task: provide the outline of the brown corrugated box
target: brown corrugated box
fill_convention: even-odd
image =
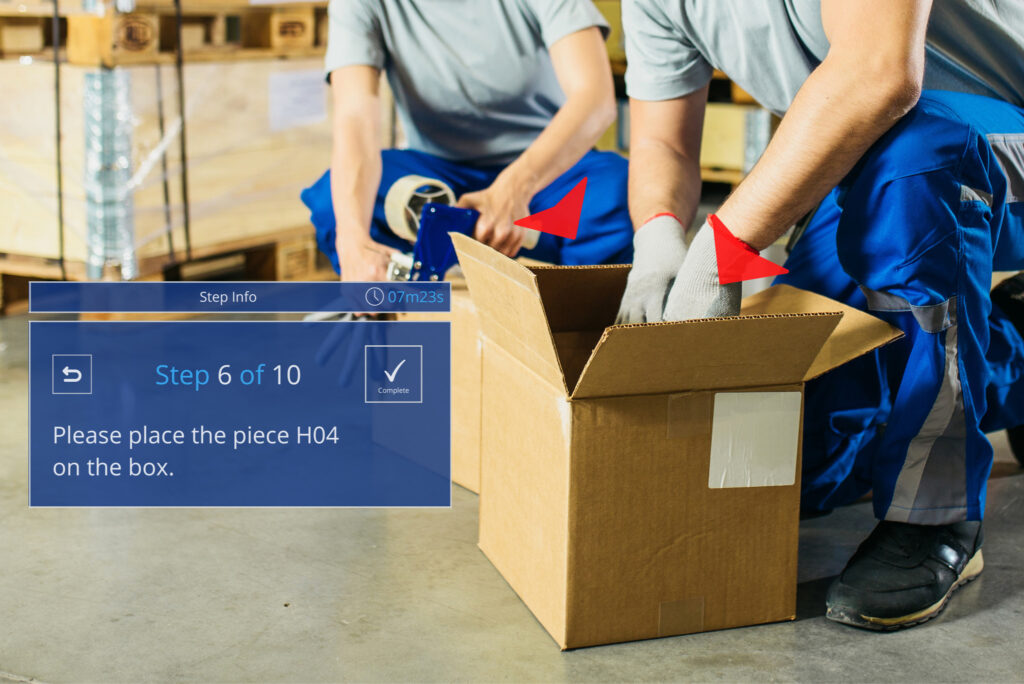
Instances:
[[[399,315],[402,320],[447,320],[451,322],[452,368],[452,448],[451,475],[454,482],[475,493],[479,493],[480,481],[480,420],[481,354],[482,341],[479,332],[479,321],[464,280],[456,277],[451,284],[452,289],[451,314],[412,313]]]
[[[804,381],[899,337],[901,333],[878,319],[817,295],[781,285],[747,299],[742,317],[687,322],[612,326],[629,266],[526,268],[467,237],[452,236],[478,313],[483,337],[481,443],[480,547],[563,649],[703,631],[792,619],[795,613],[802,393]]]

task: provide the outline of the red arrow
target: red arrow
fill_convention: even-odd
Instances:
[[[573,189],[554,206],[514,222],[515,225],[571,239],[575,239],[577,235],[582,207],[588,178],[584,177]]]
[[[757,251],[733,235],[715,214],[708,215],[708,220],[714,232],[715,246],[720,285],[789,273],[788,270],[760,256]]]

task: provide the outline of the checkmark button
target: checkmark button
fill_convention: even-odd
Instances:
[[[393,383],[398,372],[401,367],[405,364],[406,360],[404,358],[391,372],[385,371],[385,374],[389,382]]]
[[[423,347],[419,345],[365,345],[364,350],[365,372],[365,391],[364,402],[369,403],[422,403],[423,395]]]

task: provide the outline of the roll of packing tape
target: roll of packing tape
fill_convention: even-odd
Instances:
[[[409,175],[397,179],[389,189],[385,197],[384,208],[387,225],[396,236],[414,243],[419,226],[423,204],[430,202],[451,205],[456,204],[456,198],[452,189],[442,181],[417,175]],[[526,228],[521,249],[527,250],[535,248],[540,236],[540,232]]]
[[[456,202],[455,194],[448,185],[439,180],[416,175],[410,175],[399,178],[391,185],[385,197],[384,208],[387,225],[396,236],[411,242],[416,240],[423,205],[429,202],[452,205]]]
[[[540,236],[540,232],[526,228],[524,234],[522,248],[523,250],[527,250],[535,248],[538,242]]]

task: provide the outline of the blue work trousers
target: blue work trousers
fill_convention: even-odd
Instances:
[[[523,256],[553,264],[578,265],[630,263],[632,259],[632,225],[628,212],[626,195],[628,164],[624,158],[613,152],[589,151],[579,162],[534,196],[529,207],[531,214],[552,207],[585,177],[588,181],[577,237],[572,239],[542,233],[535,248],[519,252]],[[394,235],[386,223],[384,201],[391,184],[403,176],[414,175],[440,180],[450,186],[457,198],[465,193],[487,189],[505,167],[499,166],[479,167],[456,162],[414,150],[384,150],[382,154],[382,178],[378,189],[370,232],[373,240],[407,252],[413,248],[409,242]],[[329,257],[336,271],[339,267],[335,244],[335,219],[328,172],[302,194],[302,199],[310,210],[320,249]]]
[[[871,148],[840,186],[826,198],[787,261],[790,272],[777,281],[820,293],[870,312],[900,328],[906,337],[811,382],[807,387],[803,457],[803,505],[806,510],[828,510],[872,492],[876,517],[924,525],[982,519],[993,452],[985,433],[1024,423],[1024,339],[989,299],[994,271],[1024,270],[1024,110],[988,97],[927,90],[913,110]]]

